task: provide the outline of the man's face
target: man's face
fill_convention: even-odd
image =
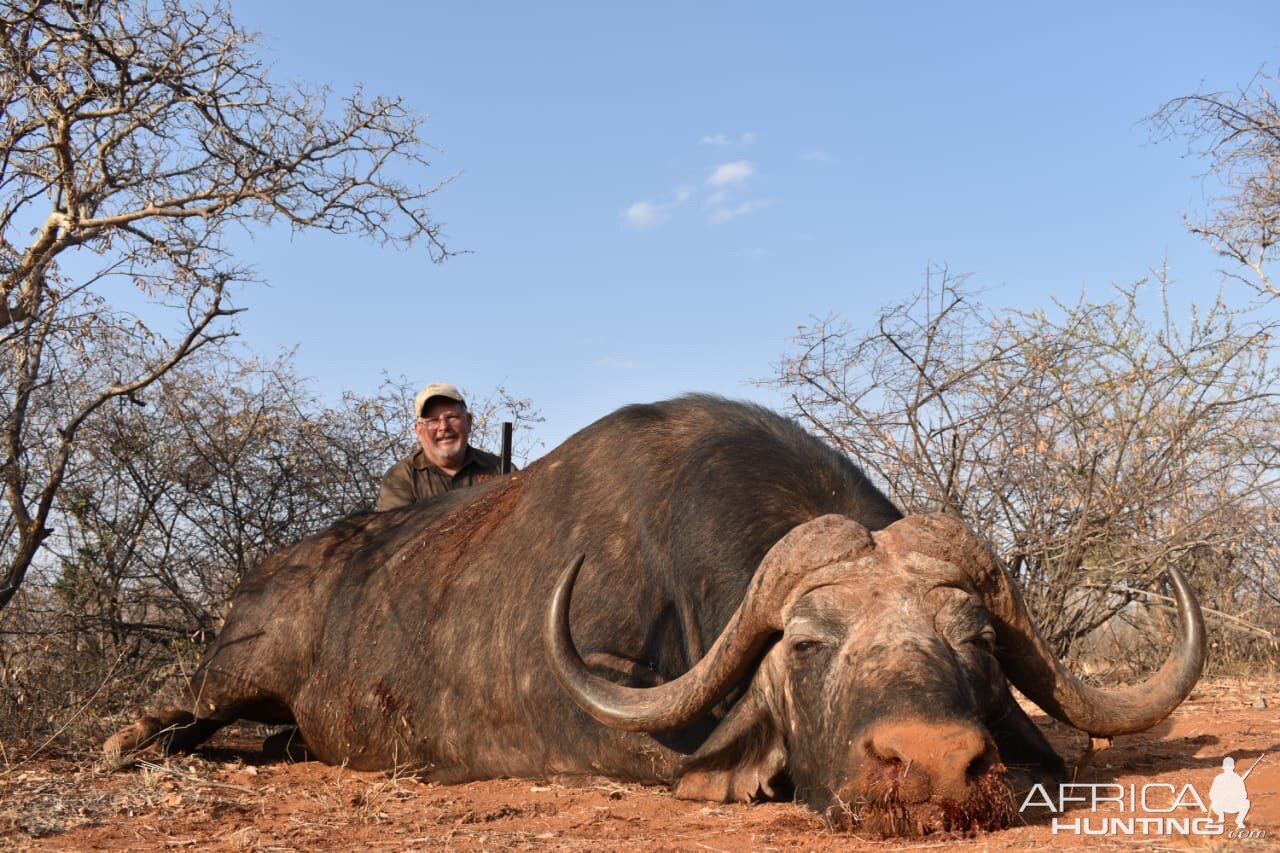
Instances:
[[[449,471],[456,471],[463,463],[473,420],[463,404],[443,397],[436,397],[426,401],[422,414],[415,422],[415,432],[429,461],[436,466]]]

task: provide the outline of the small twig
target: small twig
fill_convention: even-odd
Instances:
[[[1112,738],[1101,738],[1090,736],[1090,741],[1087,749],[1077,762],[1072,773],[1072,781],[1075,782],[1078,778],[1080,773],[1084,771],[1098,753],[1112,746]]]
[[[1213,616],[1225,622],[1234,624],[1225,627],[1234,627],[1247,633],[1254,633],[1273,641],[1280,639],[1273,632],[1242,619],[1202,605],[1201,610],[1205,614]],[[1132,595],[1139,595],[1173,604],[1177,601],[1170,596],[1146,590],[1132,588],[1127,586],[1092,583],[1080,584],[1081,588],[1095,589],[1112,592],[1120,592]]]

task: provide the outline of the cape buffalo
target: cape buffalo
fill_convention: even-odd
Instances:
[[[1079,682],[1048,650],[1002,564],[958,520],[940,515],[903,517],[854,464],[789,421],[758,407],[704,395],[623,408],[576,434],[523,473],[401,510],[353,517],[266,559],[236,590],[224,625],[178,702],[115,733],[105,747],[117,759],[145,746],[188,751],[235,718],[295,725],[314,757],[360,769],[394,768],[445,783],[505,776],[540,778],[590,775],[673,785],[677,796],[722,801],[792,796],[860,829],[890,833],[993,828],[1009,821],[1013,790],[1062,778],[1065,764],[1011,696],[1009,682],[1058,720],[1100,737],[1141,730],[1169,715],[1198,679],[1205,648],[1200,610],[1182,577],[1169,567],[1179,607],[1180,635],[1163,669],[1138,686],[1107,692]]]

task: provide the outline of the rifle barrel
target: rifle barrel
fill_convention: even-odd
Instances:
[[[500,473],[505,475],[511,472],[513,423],[509,422],[503,422],[502,427],[502,438],[500,464]]]

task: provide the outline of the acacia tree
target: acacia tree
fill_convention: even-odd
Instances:
[[[1250,270],[1248,275],[1229,273],[1270,297],[1280,296],[1280,287],[1271,281],[1267,267],[1280,250],[1280,105],[1275,98],[1280,79],[1260,71],[1248,85],[1234,93],[1214,92],[1192,94],[1169,101],[1148,119],[1156,135],[1163,138],[1182,136],[1190,139],[1195,154],[1209,161],[1208,177],[1220,188],[1208,214],[1188,221],[1192,231],[1203,237],[1224,256]]]
[[[50,513],[69,473],[77,466],[80,430],[113,399],[144,403],[142,392],[201,348],[232,334],[233,288],[252,277],[230,257],[225,240],[228,230],[284,222],[294,229],[358,234],[394,246],[425,245],[433,261],[448,255],[426,203],[439,186],[419,186],[402,179],[426,164],[420,117],[395,98],[367,97],[357,90],[331,109],[327,91],[277,84],[257,57],[255,37],[235,25],[226,6],[196,7],[177,0],[26,0],[0,6],[0,440],[4,444],[0,472],[9,515],[0,525],[0,608],[12,598],[50,532]]]
[[[92,644],[117,648],[135,636],[154,641],[213,632],[231,591],[245,572],[263,556],[337,518],[372,506],[380,472],[396,458],[396,442],[375,419],[360,417],[373,400],[327,408],[314,398],[286,361],[264,364],[204,349],[154,384],[147,408],[111,404],[84,429],[84,463],[65,481],[56,512],[59,530],[49,540],[48,549],[55,557],[49,578],[36,568],[36,585],[50,590],[63,613],[76,619],[75,632]]]
[[[68,472],[51,516],[55,530],[25,581],[22,593],[0,616],[0,738],[47,731],[98,692],[103,715],[136,703],[179,678],[223,618],[231,590],[261,557],[344,516],[373,508],[383,474],[412,444],[410,401],[418,386],[387,378],[372,396],[349,393],[333,404],[319,399],[286,356],[264,364],[225,344],[203,347],[150,386],[145,408],[120,399],[105,404],[80,430],[79,464]],[[540,419],[528,400],[513,399],[500,387],[487,395],[471,393],[475,443],[493,449],[500,420],[516,421],[516,458],[528,447],[529,424]]]
[[[1210,606],[1273,624],[1278,594],[1275,555],[1280,552],[1273,509],[1280,494],[1280,442],[1273,326],[1238,315],[1219,302],[1179,325],[1164,303],[1162,321],[1147,321],[1150,285],[1121,288],[1109,303],[1059,305],[1054,312],[996,313],[983,308],[978,295],[943,271],[910,301],[886,308],[866,332],[831,317],[802,328],[772,383],[789,393],[796,416],[883,481],[898,504],[912,511],[943,510],[958,513],[992,542],[1021,581],[1039,625],[1060,653],[1125,607],[1137,590],[1151,584],[1171,561],[1195,579]]]

